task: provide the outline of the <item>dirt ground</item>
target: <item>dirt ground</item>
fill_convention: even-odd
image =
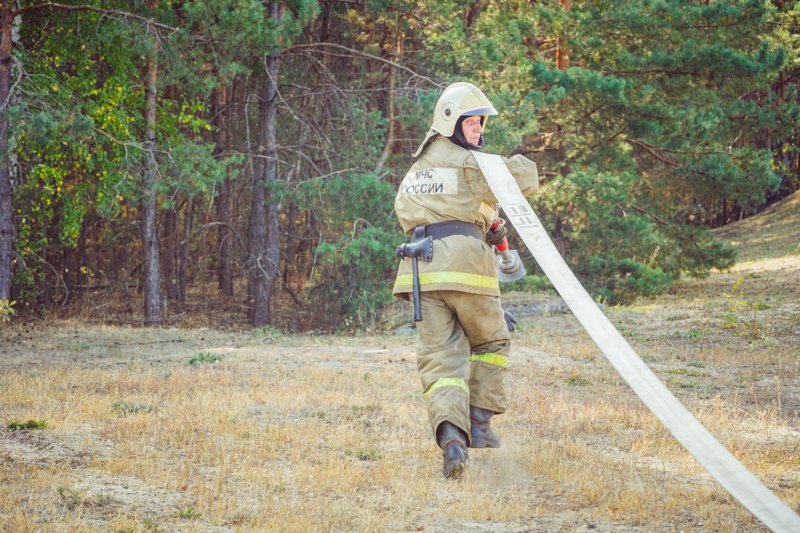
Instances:
[[[425,531],[429,532],[618,531],[760,531],[766,528],[735,501],[682,449],[633,395],[556,296],[512,293],[505,296],[506,306],[520,317],[508,379],[509,411],[494,423],[505,442],[500,450],[471,450],[468,474],[458,483],[441,479],[441,454],[433,444],[416,377],[413,330],[351,336],[287,335],[273,329],[239,331],[192,328],[146,329],[69,321],[16,323],[1,330],[0,346],[0,531]],[[800,507],[800,194],[769,211],[726,228],[720,236],[740,249],[740,263],[730,272],[715,272],[707,279],[681,281],[669,295],[604,310],[638,353],[697,418],[759,478],[794,510]],[[9,424],[43,421],[43,428],[9,429]]]

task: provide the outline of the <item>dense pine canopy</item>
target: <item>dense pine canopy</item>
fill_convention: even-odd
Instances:
[[[468,80],[482,87],[501,114],[488,122],[485,150],[506,155],[521,153],[538,162],[543,185],[531,202],[577,275],[598,298],[610,303],[662,292],[682,275],[699,276],[734,263],[733,251],[715,239],[708,230],[749,215],[800,188],[800,6],[794,2],[757,0],[709,1],[647,0],[367,1],[143,0],[128,2],[89,1],[52,4],[22,1],[0,6],[0,319],[78,305],[86,290],[103,288],[110,294],[144,293],[145,307],[132,310],[147,323],[164,323],[192,299],[190,288],[235,303],[224,310],[260,325],[272,323],[273,294],[289,295],[292,305],[316,318],[304,327],[370,326],[387,302],[396,261],[393,248],[404,238],[391,208],[395,192],[426,129],[439,91],[453,81]],[[517,287],[539,286],[534,276]]]

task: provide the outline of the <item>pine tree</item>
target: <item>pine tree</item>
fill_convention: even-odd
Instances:
[[[757,95],[782,68],[786,52],[763,39],[774,20],[774,11],[761,1],[695,3],[673,0],[656,2],[607,0],[598,2],[540,3],[530,10],[514,3],[485,9],[476,26],[485,38],[474,40],[476,61],[467,66],[481,73],[492,61],[505,60],[485,83],[504,108],[497,122],[509,141],[516,136],[523,141],[510,150],[536,158],[548,181],[534,203],[564,254],[599,296],[612,301],[662,291],[683,273],[703,276],[709,269],[730,267],[734,259],[732,250],[715,241],[703,226],[720,223],[727,208],[753,213],[782,182],[773,168],[771,150],[759,142],[764,131],[784,122],[784,109]],[[488,37],[490,27],[509,27],[505,34]],[[529,117],[535,109],[535,118],[521,122],[507,115]],[[569,66],[562,60],[565,46],[569,51]]]

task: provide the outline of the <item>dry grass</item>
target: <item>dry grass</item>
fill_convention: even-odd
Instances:
[[[143,329],[84,324],[73,321],[15,325],[0,332],[0,531],[589,531],[754,531],[765,529],[713,481],[643,407],[569,315],[526,317],[515,335],[514,364],[508,378],[510,411],[495,422],[505,446],[498,450],[471,450],[468,474],[459,483],[441,479],[439,450],[433,444],[418,387],[411,334],[345,337],[285,335],[272,331],[233,332],[210,329]],[[721,235],[743,247],[743,262],[735,270],[681,283],[671,295],[607,312],[659,376],[736,456],[794,509],[800,508],[800,261],[791,241],[800,233],[796,196],[787,203],[794,210],[739,223]],[[44,429],[7,430],[7,423],[46,420]],[[753,253],[758,236],[772,235],[769,248]]]

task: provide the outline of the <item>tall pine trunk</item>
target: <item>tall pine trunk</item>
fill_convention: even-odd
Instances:
[[[268,189],[277,179],[276,121],[277,117],[278,95],[279,56],[276,52],[265,57],[265,78],[259,106],[259,116],[254,184],[253,197],[250,221],[250,250],[248,260],[248,282],[250,301],[250,319],[255,327],[271,323],[270,306],[273,286],[279,269],[279,250],[278,217],[280,207],[276,198]],[[280,7],[278,2],[274,1],[269,5],[269,16],[277,22],[280,17]]]
[[[9,164],[9,131],[8,112],[10,107],[12,63],[12,40],[13,18],[10,2],[1,2],[0,7],[0,301],[11,299],[12,262],[13,250],[13,210],[11,194],[11,176]]]
[[[217,220],[219,224],[218,235],[217,270],[217,278],[219,291],[226,300],[233,297],[232,267],[233,259],[233,241],[234,237],[231,224],[230,209],[230,178],[226,177],[217,185],[216,208]],[[212,122],[215,127],[213,136],[215,148],[214,152],[215,158],[222,159],[226,154],[229,147],[228,92],[225,86],[220,85],[213,91],[211,99],[213,116]]]
[[[184,217],[183,232],[179,247],[177,281],[178,292],[176,296],[182,311],[186,300],[186,291],[188,276],[190,242],[193,229],[193,222],[196,202],[196,198],[191,198],[187,203],[184,213]]]
[[[161,274],[162,278],[166,283],[165,293],[166,297],[164,308],[168,311],[170,304],[178,300],[177,273],[179,241],[178,234],[178,216],[179,206],[174,206],[164,210],[161,226],[161,242],[164,246],[160,249],[161,269]]]
[[[397,70],[394,66],[390,66],[388,76],[386,82],[388,86],[385,114],[387,118],[387,131],[383,150],[373,171],[378,176],[380,176],[384,166],[394,151],[397,138],[397,119],[395,99],[395,91],[397,83]],[[402,44],[403,40],[399,31],[395,30],[394,41],[393,46],[396,57],[388,57],[392,60],[402,60]]]
[[[144,276],[144,321],[146,325],[160,325],[163,321],[161,311],[159,248],[159,236],[156,213],[156,184],[158,168],[156,158],[156,110],[158,67],[158,40],[155,36],[152,41],[152,47],[147,57],[145,77],[145,162],[143,170],[141,210]]]
[[[556,62],[558,70],[565,70],[570,67],[569,50],[566,40],[565,34],[561,34],[556,37],[557,48],[556,51]],[[572,5],[572,0],[560,0],[561,8],[566,12],[571,11]]]

